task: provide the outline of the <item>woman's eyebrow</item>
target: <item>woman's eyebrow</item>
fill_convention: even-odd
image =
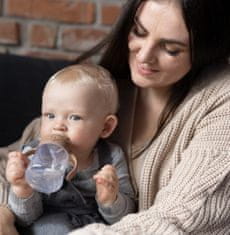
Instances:
[[[176,44],[183,47],[188,47],[188,44],[179,40],[174,39],[170,39],[164,38],[166,39],[162,39],[159,41],[163,44]]]
[[[174,39],[168,38],[163,38],[159,41],[162,43],[167,44],[176,44],[183,47],[188,47],[188,44],[182,41]],[[134,19],[135,24],[139,27],[144,31],[147,32],[147,31],[140,21],[138,17],[136,16]]]

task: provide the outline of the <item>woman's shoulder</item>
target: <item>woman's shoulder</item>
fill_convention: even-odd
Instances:
[[[210,90],[216,89],[217,90],[221,90],[224,92],[225,89],[226,91],[230,89],[230,64],[218,64],[220,65],[215,65],[207,67],[206,69],[202,71],[198,77],[196,86],[194,87],[196,91],[197,90],[203,90],[203,89],[207,90],[211,89]]]
[[[197,79],[197,83],[194,86],[181,104],[178,108],[175,114],[177,114],[176,117],[188,117],[186,118],[197,117],[195,118],[197,122],[209,113],[214,111],[218,108],[219,112],[224,113],[230,106],[230,65],[217,65],[215,66],[211,66],[202,72]]]
[[[192,99],[201,102],[206,102],[209,100],[213,100],[218,99],[223,96],[228,97],[229,97],[230,100],[230,65],[229,64],[225,65],[216,65],[210,66],[200,73],[197,78],[196,83],[189,93],[185,100],[186,104],[188,102],[187,101]]]

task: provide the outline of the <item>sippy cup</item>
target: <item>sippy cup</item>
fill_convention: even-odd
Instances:
[[[68,152],[65,147],[66,143],[60,136],[52,136],[50,139],[40,144],[34,152],[34,154],[29,158],[31,159],[27,169],[26,168],[25,176],[26,180],[31,187],[37,191],[48,194],[55,192],[59,190],[63,184],[63,181],[65,177],[66,171],[69,165],[71,159]],[[74,165],[74,171],[76,171],[76,160]]]

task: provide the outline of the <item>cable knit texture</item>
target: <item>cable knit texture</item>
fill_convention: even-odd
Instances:
[[[5,178],[5,172],[6,162],[7,158],[6,157],[8,153],[6,149],[0,149],[0,206],[6,206],[7,204],[7,198],[9,190],[9,186]]]
[[[150,148],[143,153],[144,161],[142,166],[141,178],[139,187],[139,208],[141,212],[124,217],[121,221],[111,226],[107,226],[99,224],[93,224],[79,230],[73,231],[70,235],[140,235],[157,234],[161,235],[192,234],[196,235],[205,234],[211,235],[218,234],[230,234],[230,66],[224,67],[218,67],[210,69],[202,74],[203,78],[201,82],[193,88],[182,104],[178,108],[172,119],[153,143]],[[132,165],[131,159],[129,164]]]

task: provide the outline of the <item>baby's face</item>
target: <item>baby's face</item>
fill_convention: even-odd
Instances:
[[[79,157],[87,157],[91,152],[102,132],[104,125],[106,116],[104,108],[102,104],[102,98],[98,91],[92,86],[81,83],[74,84],[70,83],[61,84],[57,82],[55,82],[47,87],[43,96],[42,105],[42,116],[41,135],[41,139],[46,138],[51,135],[60,135],[68,138],[71,146],[71,151]]]

